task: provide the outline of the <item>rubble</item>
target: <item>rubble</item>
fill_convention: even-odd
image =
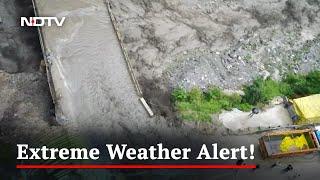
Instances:
[[[34,135],[38,135],[51,128],[50,126],[54,125],[53,114],[54,116],[54,109],[45,72],[39,72],[39,66],[42,55],[38,38],[37,28],[21,27],[17,20],[21,16],[33,16],[32,0],[4,0],[0,2],[0,88],[0,140],[11,141],[16,140],[27,139]]]
[[[34,135],[38,135],[50,129],[53,124],[54,126],[54,120],[52,116],[54,112],[54,108],[50,102],[51,97],[50,95],[46,77],[41,73],[29,73],[9,74],[0,70],[0,119],[1,123],[0,128],[0,140],[17,139],[15,140],[27,139]]]
[[[118,21],[120,28],[124,35],[124,41],[136,73],[139,78],[145,92],[151,101],[158,106],[162,106],[152,89],[160,89],[165,97],[169,92],[178,85],[189,89],[195,86],[204,88],[211,84],[225,89],[240,89],[242,85],[246,84],[258,76],[279,78],[288,72],[305,73],[314,69],[319,69],[320,23],[319,3],[306,0],[293,0],[275,1],[271,0],[245,1],[207,1],[199,0],[193,1],[183,0],[167,1],[169,0],[149,1],[121,0],[119,1],[112,1],[114,13]]]
[[[112,10],[115,15],[127,50],[135,71],[147,100],[163,117],[175,119],[170,104],[170,94],[172,89],[178,86],[182,86],[188,89],[197,86],[204,88],[210,85],[214,85],[230,91],[239,91],[242,85],[248,83],[257,76],[272,77],[279,80],[286,72],[304,73],[311,70],[320,68],[319,56],[320,36],[320,22],[319,3],[307,0],[289,0],[279,1],[267,0],[249,1],[217,0],[213,1],[201,0],[160,0],[156,1],[148,0],[141,1],[133,0],[112,0]],[[0,36],[5,41],[0,43],[1,54],[0,63],[0,69],[4,70],[9,73],[18,73],[25,72],[36,73],[39,67],[41,56],[38,52],[40,48],[32,43],[35,34],[22,33],[26,36],[19,35],[19,31],[14,28],[4,28]],[[0,17],[7,20],[2,24],[12,23],[17,14],[7,19],[11,15],[8,9],[20,9],[27,1],[8,1],[0,7]],[[31,6],[24,11],[18,11],[24,16],[28,16],[33,10]],[[43,102],[49,99],[42,99]]]

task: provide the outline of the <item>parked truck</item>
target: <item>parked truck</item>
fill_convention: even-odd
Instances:
[[[287,109],[291,119],[292,119],[294,124],[299,125],[317,124],[320,123],[320,94],[315,94],[313,95],[312,95],[295,99],[290,99],[290,100],[286,97],[284,97],[284,102],[285,106]]]
[[[316,129],[304,129],[302,130],[291,130],[279,131],[269,132],[259,139],[260,149],[263,158],[278,158],[290,156],[294,156],[304,154],[313,153],[320,150],[319,144],[320,140],[320,131]]]

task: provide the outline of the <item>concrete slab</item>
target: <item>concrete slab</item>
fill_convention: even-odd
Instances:
[[[151,120],[142,106],[136,93],[125,64],[117,38],[110,20],[106,5],[104,0],[91,0],[87,1],[71,0],[35,0],[35,2],[39,16],[45,16],[66,17],[65,24],[61,27],[43,27],[42,30],[46,56],[48,62],[53,84],[53,91],[55,95],[57,120],[61,123],[76,127],[93,127],[102,128],[106,130],[117,130],[120,134],[122,129],[129,126],[132,131],[139,130],[148,125]]]
[[[277,105],[260,113],[251,117],[249,117],[250,112],[243,112],[239,110],[235,109],[233,111],[227,112],[222,113],[219,117],[219,120],[222,121],[223,125],[228,128],[235,131],[236,130],[241,130],[249,128],[256,128],[260,127],[264,128],[273,127],[279,127],[277,126],[285,127],[293,124],[288,113],[286,109],[281,105]]]

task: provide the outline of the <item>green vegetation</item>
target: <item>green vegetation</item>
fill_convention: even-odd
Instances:
[[[313,71],[306,75],[302,75],[288,74],[280,83],[269,78],[267,79],[258,78],[251,84],[243,87],[244,95],[242,96],[237,94],[227,95],[220,89],[216,87],[212,87],[205,91],[198,88],[194,88],[189,91],[179,88],[173,91],[172,96],[172,100],[181,118],[185,120],[210,121],[212,114],[220,113],[223,110],[230,110],[234,108],[237,108],[243,111],[248,111],[255,106],[263,106],[275,97],[280,96],[287,96],[290,98],[296,98],[320,93],[320,71]]]
[[[315,71],[311,72],[306,75],[299,75],[289,74],[283,81],[284,84],[288,84],[287,85],[289,88],[284,95],[288,96],[292,98],[307,96],[313,94],[319,94],[320,92],[320,71]]]
[[[172,98],[179,113],[182,119],[186,120],[211,121],[211,115],[216,113],[220,113],[223,109],[227,110],[231,110],[233,108],[237,108],[245,111],[249,110],[253,107],[246,103],[242,103],[242,99],[240,95],[236,94],[231,95],[227,95],[221,91],[221,89],[215,87],[211,87],[205,92],[198,88],[194,88],[189,91],[180,88],[173,91]]]
[[[257,78],[257,79],[253,81],[253,83],[247,86],[246,87],[245,85],[243,90],[245,94],[242,97],[242,101],[247,103],[253,105],[265,104],[275,97],[280,96],[284,95],[282,94],[287,94],[286,92],[289,88],[286,84],[269,79],[269,78],[265,80],[261,78]]]

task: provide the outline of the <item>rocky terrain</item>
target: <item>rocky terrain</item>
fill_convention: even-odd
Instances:
[[[0,72],[0,136],[6,138],[27,138],[33,135],[38,135],[50,129],[50,125],[54,125],[54,121],[50,117],[54,113],[52,104],[50,102],[50,95],[48,91],[47,80],[45,76],[41,72],[10,74],[4,72]]]
[[[33,9],[31,0],[14,0],[0,0],[0,88],[0,140],[6,140],[11,139],[19,140],[30,137],[32,135],[39,135],[48,129],[54,122],[50,120],[54,112],[46,76],[44,71],[40,71],[40,63],[42,56],[38,35],[37,28],[20,27],[20,16],[33,16]]]
[[[111,0],[115,14],[135,71],[145,95],[153,109],[168,119],[175,118],[170,103],[170,94],[172,89],[179,86],[190,88],[194,86],[206,87],[210,85],[215,85],[227,90],[237,90],[243,85],[260,75],[265,77],[270,76],[276,79],[280,79],[282,75],[289,71],[301,73],[320,68],[320,0],[180,0]],[[31,0],[0,0],[0,68],[0,140],[8,140],[15,143],[24,142],[32,137],[39,137],[50,136],[49,132],[58,131],[62,126],[56,128],[53,116],[54,110],[45,73],[38,69],[42,58],[36,30],[19,28],[17,20],[22,16],[32,16]],[[182,145],[200,143],[207,138],[212,142],[221,141],[231,146],[256,143],[261,135],[239,136],[227,137],[221,124],[196,124],[200,128],[193,130],[194,124],[185,123],[177,126],[182,121],[167,121],[177,129],[170,129],[163,125],[164,133],[173,138],[179,134],[185,135],[183,141],[174,141]],[[285,164],[294,163],[296,169],[304,173],[302,177],[313,175],[318,164],[318,157],[307,157],[285,159]],[[138,132],[143,138],[135,138],[129,127],[133,121],[127,121],[113,124],[122,126],[126,138],[133,141],[141,141],[145,139],[153,140],[157,135],[156,131],[149,132],[147,136],[143,132]],[[262,168],[258,172],[268,177],[282,177],[288,179],[287,174],[281,173],[280,169],[271,174],[270,167],[274,162],[257,159]],[[244,179],[250,176],[258,177],[255,173],[240,173],[236,170],[236,174]],[[91,143],[97,143],[96,139],[102,140],[102,136],[96,131],[95,138]],[[117,136],[109,136],[114,140],[120,142]],[[213,132],[219,134],[219,138],[212,136]],[[101,132],[105,131],[105,127],[101,126]],[[201,134],[206,131],[210,136]],[[7,169],[0,171],[8,174]],[[101,103],[105,99],[97,98]],[[141,129],[149,124],[142,124]],[[235,178],[232,173],[229,178]],[[150,124],[160,123],[155,121]],[[91,90],[96,91],[95,86]],[[198,134],[199,129],[203,130]],[[115,110],[120,107],[115,106]]]
[[[28,27],[20,27],[20,17],[22,16],[26,17],[33,16],[33,9],[32,5],[31,0],[27,0],[21,1],[17,0],[13,1],[7,0],[0,0],[0,39],[1,37],[0,46],[0,69],[10,73],[29,72],[33,72],[39,70],[39,66],[41,58],[42,58],[39,41],[37,35],[37,29]]]
[[[179,86],[190,88],[194,86],[206,87],[211,84],[225,89],[236,90],[257,76],[270,77],[277,79],[288,72],[304,73],[314,69],[320,69],[320,1],[316,0],[204,0],[120,0],[112,1],[113,9],[124,37],[123,39],[138,77],[146,95],[156,109],[161,109],[161,113],[165,115],[169,113],[169,95],[172,88]]]
[[[320,1],[314,0],[218,0],[112,0],[112,10],[115,15],[127,49],[145,96],[154,110],[165,117],[174,118],[170,103],[170,94],[172,89],[179,86],[190,88],[197,85],[202,88],[213,85],[230,90],[237,90],[257,76],[271,77],[278,79],[287,72],[305,73],[311,70],[320,68]],[[42,57],[37,35],[36,29],[20,28],[18,22],[20,16],[32,16],[31,0],[19,1],[0,0],[0,38],[4,40],[0,42],[0,80],[1,88],[0,111],[1,127],[2,132],[9,135],[15,131],[8,131],[9,127],[15,124],[23,127],[23,123],[38,124],[42,127],[50,128],[50,114],[53,107],[45,74],[39,71],[39,67]],[[17,127],[16,131],[24,131]]]

